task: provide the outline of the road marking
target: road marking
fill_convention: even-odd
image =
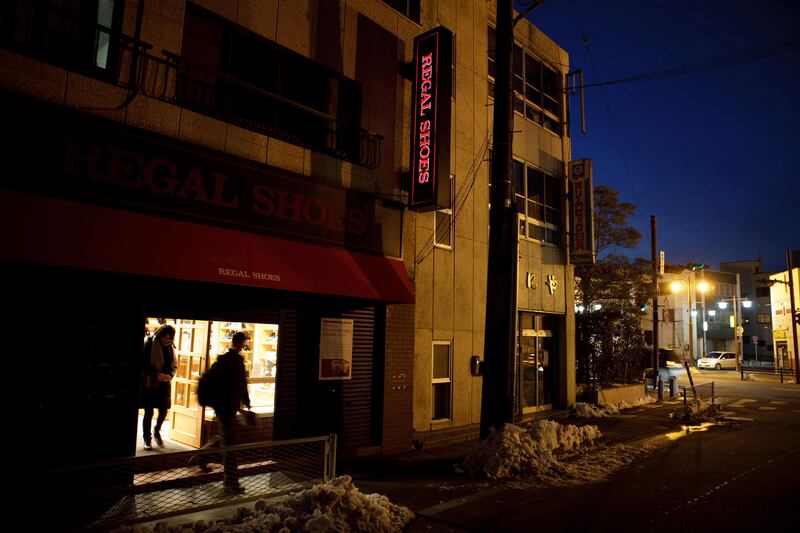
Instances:
[[[726,486],[731,485],[742,478],[779,460],[790,455],[798,453],[800,449],[796,449],[772,458],[763,463],[754,466],[724,481],[718,485],[683,504],[680,504],[673,508],[663,512],[659,518],[660,519],[672,513],[675,513],[683,508],[698,504]],[[651,519],[652,524],[657,519]]]
[[[757,408],[759,409],[757,410],[764,411],[773,411],[778,409],[779,408],[768,406],[762,406]]]
[[[788,403],[789,402],[783,401],[771,401],[768,403],[778,405],[784,405]]]
[[[442,512],[451,508],[457,507],[465,504],[491,495],[506,489],[505,485],[487,489],[470,495],[445,502],[435,505],[417,512],[419,514],[427,516],[431,516]]]
[[[773,388],[772,390],[787,392],[800,392],[800,389],[794,388]]]
[[[755,419],[751,418],[744,417],[730,416],[729,416],[724,417],[728,420],[739,421],[752,421]]]
[[[743,407],[748,403],[753,403],[757,401],[758,400],[752,399],[741,399],[739,400],[731,403],[727,405],[726,406],[726,407],[731,408],[736,408]]]

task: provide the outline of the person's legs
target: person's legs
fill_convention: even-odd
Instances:
[[[210,472],[212,468],[208,466],[208,462],[218,462],[211,459],[214,458],[214,454],[208,453],[198,453],[189,459],[189,464],[198,467],[205,472]],[[222,438],[220,434],[214,436],[205,444],[199,449],[199,452],[206,452],[211,449],[220,447]]]
[[[151,407],[144,407],[144,413],[142,423],[142,434],[146,449],[151,449],[151,431],[152,421],[154,409]]]
[[[224,484],[225,488],[235,490],[241,490],[239,483],[238,468],[234,453],[228,452],[223,453],[224,473]],[[236,416],[222,416],[218,415],[218,420],[223,446],[228,447],[236,444],[235,437],[233,431],[233,424]]]
[[[163,424],[166,418],[167,413],[168,409],[159,407],[158,410],[158,416],[154,430],[153,437],[159,447],[163,446],[163,440],[160,435],[160,431]]]

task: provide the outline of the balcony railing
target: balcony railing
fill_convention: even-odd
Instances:
[[[174,54],[164,50],[162,58],[147,54],[142,63],[140,86],[143,93],[228,122],[368,168],[377,168],[380,164],[380,144],[382,136],[353,125],[226,74],[193,64]]]
[[[100,24],[81,24],[74,13],[28,0],[19,0],[6,6],[0,13],[9,13],[9,18],[0,24],[0,45],[128,89],[132,92],[124,105],[139,93],[190,109],[263,134],[368,168],[377,168],[381,163],[380,145],[382,136],[229,75],[193,64],[180,56],[164,50],[161,57],[152,53],[150,45]],[[32,23],[32,16],[41,21]]]

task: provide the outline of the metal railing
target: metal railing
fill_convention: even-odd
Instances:
[[[5,46],[41,59],[128,89],[129,97],[120,107],[128,104],[139,93],[178,105],[260,133],[371,169],[380,166],[382,136],[230,75],[194,64],[167,50],[162,51],[163,57],[154,55],[149,44],[100,24],[86,24],[76,13],[33,0],[14,0],[7,8],[12,24],[0,24],[0,46]],[[47,22],[32,23],[33,18]]]
[[[49,502],[52,523],[46,524],[49,530],[97,529],[103,530],[126,524],[141,522],[294,492],[328,480],[335,476],[336,452],[336,435],[319,437],[257,443],[176,453],[158,454],[112,460],[88,465],[26,474],[23,486],[38,499]],[[239,481],[245,492],[237,493],[225,489],[223,460],[231,453],[235,459]]]
[[[784,383],[784,379],[788,382],[793,382],[795,377],[795,370],[791,368],[781,367],[775,369],[773,361],[765,364],[754,365],[750,364],[741,364],[740,371],[741,380],[745,379],[744,374],[748,373],[764,375],[771,375],[778,376],[781,383]]]
[[[369,168],[376,168],[381,164],[380,143],[383,136],[371,132],[232,76],[194,64],[166,50],[162,50],[163,59],[147,54],[143,62],[145,66],[142,81],[143,94],[167,101],[285,141]],[[156,69],[157,76],[152,73],[148,69]]]
[[[693,399],[704,400],[709,400],[713,406],[715,402],[715,386],[714,381],[708,381],[710,382],[699,383],[692,386],[681,386],[684,406],[688,405],[688,399],[690,395]]]

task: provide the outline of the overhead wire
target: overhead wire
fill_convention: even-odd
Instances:
[[[638,195],[634,185],[629,167],[609,104],[604,91],[602,85],[598,85],[603,102],[608,116],[610,128],[619,150],[625,173],[627,179],[637,206],[640,206]],[[582,40],[594,72],[596,79],[600,80],[599,72],[589,45],[589,40],[583,25],[574,0],[570,0],[582,38]],[[636,213],[640,223],[640,228],[647,228],[648,226],[642,218],[641,211],[637,208]],[[651,244],[650,233],[647,230],[639,232],[647,237],[647,242]]]
[[[794,47],[800,46],[800,38],[791,40],[766,47],[747,51],[735,55],[718,58],[703,62],[684,65],[662,70],[630,76],[613,80],[602,81],[571,87],[565,90],[574,90],[601,87],[618,84],[653,80],[716,69],[784,52]]]
[[[490,142],[493,120],[487,129],[487,133],[466,174],[464,180],[456,193],[453,201],[452,212],[449,224],[452,239],[456,222],[464,207],[473,187],[477,177],[478,171],[486,156]],[[435,237],[436,235],[436,224],[434,219],[434,227],[432,232],[418,252],[415,257],[415,263],[419,264],[432,254],[436,247]]]

